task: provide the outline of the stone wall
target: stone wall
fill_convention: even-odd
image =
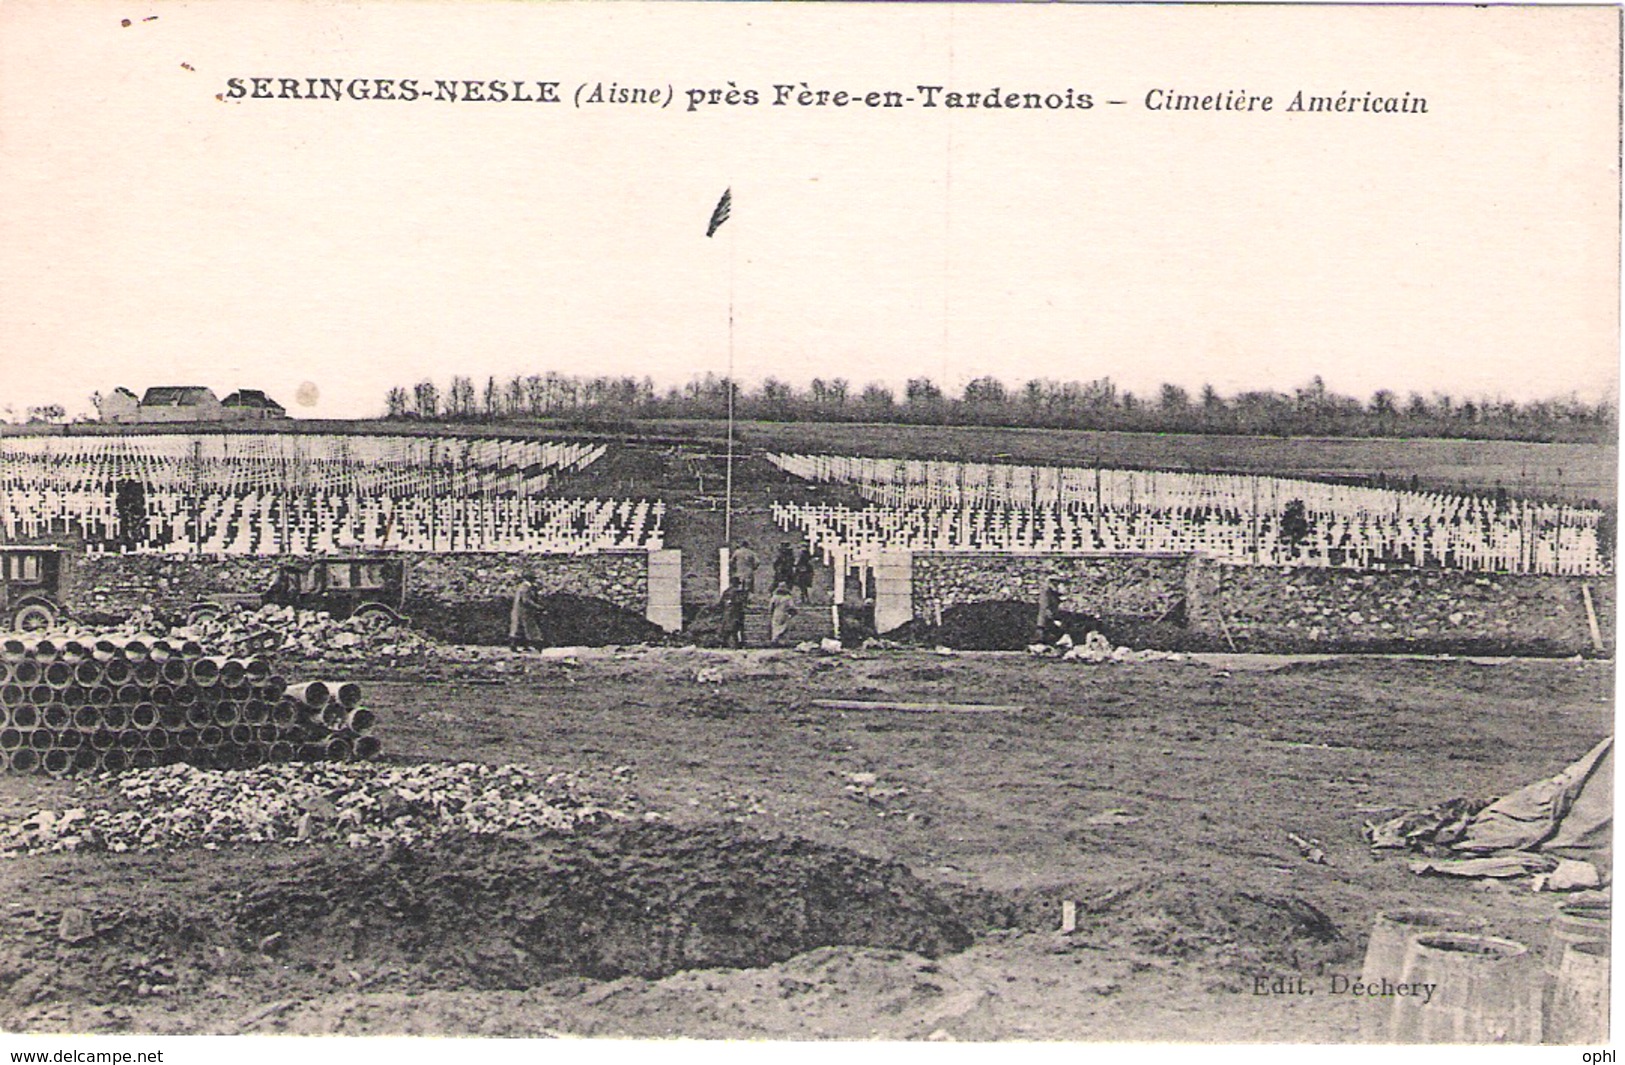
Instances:
[[[563,592],[603,599],[642,616],[648,597],[648,561],[646,552],[587,555],[481,554],[407,555],[407,599],[457,604],[508,598],[521,576],[530,578],[540,594]],[[280,558],[267,556],[130,555],[77,556],[73,561],[66,598],[72,614],[86,617],[125,616],[148,604],[161,614],[177,615],[212,593],[263,593],[274,582]]]
[[[640,615],[644,614],[648,591],[648,564],[646,551],[584,555],[542,555],[519,553],[429,554],[411,556],[408,565],[408,600],[422,599],[453,604],[509,597],[521,579],[530,579],[539,594],[565,593],[602,599]]]
[[[960,604],[989,600],[1012,600],[1036,603],[1046,580],[1058,581],[1063,591],[1061,605],[1065,611],[1103,617],[1178,620],[1185,597],[1186,560],[1185,556],[991,555],[984,553],[915,553],[912,560],[914,616],[934,620],[938,612]]]
[[[1555,576],[1521,576],[1437,570],[1402,570],[1363,572],[1333,569],[1230,566],[1192,560],[1188,585],[1187,620],[1192,630],[1224,634],[1242,644],[1264,640],[1274,645],[1352,649],[1368,648],[1484,650],[1515,649],[1523,652],[1573,654],[1592,650],[1582,585],[1590,587],[1604,645],[1611,648],[1614,640],[1614,592],[1612,580]]]
[[[124,618],[145,605],[162,614],[182,616],[188,608],[213,593],[261,593],[268,589],[276,578],[279,559],[272,557],[225,557],[153,554],[74,556],[64,597],[73,615],[88,618]]]
[[[1615,636],[1615,599],[1612,579],[1553,576],[1517,576],[1441,570],[1353,570],[1222,565],[1191,556],[1049,556],[922,552],[889,558],[888,568],[909,583],[913,617],[932,622],[951,606],[993,599],[1036,603],[1045,580],[1057,580],[1063,588],[1062,609],[1115,622],[1160,622],[1164,624],[1116,629],[1193,648],[1293,651],[1377,651],[1435,653],[1509,653],[1569,655],[1593,651],[1582,587],[1590,589],[1604,647],[1611,654]],[[896,598],[902,590],[888,586],[880,589]]]

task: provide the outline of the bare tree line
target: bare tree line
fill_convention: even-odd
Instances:
[[[1617,411],[1610,402],[1587,403],[1574,396],[1526,401],[1378,390],[1367,400],[1331,392],[1319,376],[1293,391],[1248,391],[1226,396],[1207,384],[1194,396],[1180,386],[1165,383],[1153,396],[1139,396],[1106,378],[1083,382],[1033,379],[1016,388],[988,375],[969,381],[956,396],[926,376],[908,380],[900,393],[880,382],[856,386],[844,378],[815,378],[804,388],[772,376],[753,386],[740,381],[734,397],[735,415],[740,419],[791,422],[864,422],[1225,434],[1381,437],[1431,437],[1571,442],[1612,442],[1616,436]],[[591,423],[655,419],[718,419],[727,416],[729,381],[710,372],[662,390],[650,377],[576,376],[550,371],[504,379],[453,376],[443,389],[431,379],[389,389],[385,404],[386,418],[488,423],[545,419]]]

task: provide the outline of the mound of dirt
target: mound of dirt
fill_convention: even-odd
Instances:
[[[49,998],[53,988],[74,989],[95,1003],[158,994],[202,995],[227,974],[268,994],[329,991],[362,980],[379,989],[523,988],[556,977],[657,977],[692,968],[761,967],[821,946],[844,945],[903,950],[931,957],[969,947],[973,936],[945,902],[904,867],[806,840],[756,837],[731,826],[695,829],[643,824],[611,827],[568,838],[462,837],[384,852],[331,848],[315,854],[278,857],[251,871],[225,853],[187,856],[185,871],[162,863],[170,855],[141,855],[145,868],[103,892],[70,922],[85,930],[71,950],[62,950],[58,930],[67,911],[40,905],[30,922],[11,922],[0,936],[7,1011]],[[156,906],[138,887],[148,879],[184,883],[188,904]],[[21,990],[15,976],[36,973]]]
[[[667,633],[641,615],[599,598],[563,593],[542,595],[536,617],[539,638],[544,646],[596,646],[664,643]],[[484,645],[507,644],[511,603],[508,599],[490,599],[455,605],[434,601],[409,601],[406,608],[414,626],[448,643]]]
[[[951,607],[943,612],[940,626],[917,618],[886,634],[887,640],[925,646],[944,646],[959,650],[1021,650],[1033,642],[1037,611],[1037,603],[1008,600],[989,600]],[[1099,631],[1102,627],[1099,619],[1088,615],[1062,612],[1056,616],[1063,630],[1080,644],[1090,631]]]

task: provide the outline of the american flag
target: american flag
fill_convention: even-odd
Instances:
[[[711,216],[706,235],[709,239],[717,230],[730,217],[731,199],[731,187],[724,191]]]

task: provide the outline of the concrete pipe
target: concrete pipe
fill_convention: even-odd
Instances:
[[[11,708],[11,721],[13,726],[20,729],[30,729],[38,726],[38,711],[35,706],[26,703]]]
[[[226,690],[216,685],[202,686],[196,689],[199,702],[211,706],[218,704],[224,699]]]
[[[222,659],[218,658],[199,658],[189,662],[189,674],[191,682],[200,688],[204,688],[212,686],[219,682]]]
[[[58,747],[71,752],[77,750],[86,745],[86,736],[80,729],[68,728],[59,731],[56,738]]]
[[[61,701],[66,705],[75,707],[88,704],[88,691],[76,683],[64,690],[61,696]]]
[[[224,740],[224,733],[222,729],[211,724],[198,730],[198,745],[199,749],[218,748]]]
[[[11,753],[11,771],[19,773],[31,773],[39,768],[39,759],[38,754],[27,747],[17,749]]]
[[[97,752],[88,746],[83,746],[72,753],[73,770],[77,773],[83,773],[95,770],[99,760]]]
[[[199,697],[198,690],[187,683],[173,689],[172,698],[172,705],[188,708],[199,704]]]
[[[243,704],[240,717],[244,723],[257,726],[267,724],[271,719],[271,706],[265,702],[257,699],[252,699]]]
[[[27,699],[24,689],[19,685],[13,683],[11,684],[0,685],[0,706],[7,707],[19,705]]]
[[[296,702],[312,710],[319,710],[330,702],[331,692],[327,684],[319,681],[288,685],[286,695]]]
[[[117,734],[109,728],[99,728],[90,734],[90,746],[99,753],[116,748],[117,744]]]
[[[150,703],[138,703],[130,709],[130,723],[132,727],[139,729],[153,729],[159,724],[159,714],[157,708]]]
[[[301,743],[297,749],[297,760],[309,762],[322,760],[326,755],[326,749],[324,744],[314,743]]]
[[[174,705],[174,689],[164,684],[158,684],[151,687],[149,693],[149,700],[161,707]]]
[[[200,658],[204,656],[205,650],[199,641],[187,638],[182,640],[178,649],[180,656],[188,658]]]
[[[139,637],[131,637],[124,642],[123,649],[125,659],[132,663],[140,663],[150,660],[150,647],[147,641]]]
[[[342,707],[335,703],[327,706],[321,710],[319,719],[322,726],[330,730],[343,729],[349,713]]]
[[[188,752],[196,750],[199,744],[199,736],[197,731],[189,729],[170,731],[171,744],[173,748],[183,752]]]
[[[169,731],[159,728],[152,728],[145,731],[141,736],[145,747],[154,751],[167,751],[170,746],[171,737]]]
[[[14,672],[13,663],[9,661],[0,660],[0,685],[11,684],[14,680]]]
[[[263,658],[254,657],[244,661],[245,676],[249,684],[257,686],[266,683],[272,675],[269,663]]]
[[[265,752],[256,746],[237,748],[235,755],[238,768],[248,769],[264,764],[266,757]]]
[[[59,642],[49,637],[40,637],[35,640],[33,647],[33,655],[36,659],[44,661],[54,659],[60,655],[61,647]]]
[[[327,760],[336,761],[347,761],[352,759],[354,755],[354,745],[348,738],[336,736],[327,740],[324,746],[324,756]]]
[[[242,660],[227,658],[220,663],[219,681],[222,686],[229,689],[241,689],[248,683],[246,664]]]
[[[74,711],[74,725],[81,729],[93,729],[100,726],[103,722],[103,718],[100,708],[81,703]]]
[[[161,706],[157,707],[159,726],[172,730],[186,727],[186,713],[179,708],[171,706]]]
[[[41,709],[40,714],[41,726],[50,729],[61,729],[69,727],[72,723],[73,711],[64,705],[53,703]]]
[[[299,715],[299,704],[289,699],[283,699],[274,704],[271,709],[271,720],[273,724],[282,727],[290,727],[297,723]]]
[[[108,729],[118,730],[128,728],[129,718],[128,708],[120,706],[109,706],[101,708],[103,722]]]
[[[115,696],[115,703],[126,706],[133,706],[147,701],[145,689],[133,684],[125,684],[117,689]]]
[[[362,700],[362,689],[358,683],[346,681],[335,685],[329,685],[333,690],[336,701],[346,710],[352,710],[359,706]]]
[[[218,703],[211,707],[211,719],[214,724],[227,728],[239,724],[241,720],[240,707],[233,703]]]
[[[116,743],[118,748],[125,751],[134,751],[142,745],[144,735],[138,730],[126,728],[118,732]]]
[[[258,697],[267,702],[274,702],[284,696],[287,692],[288,682],[280,675],[272,674],[257,686]]]
[[[369,760],[377,756],[381,751],[381,743],[377,737],[368,735],[358,737],[354,744],[354,755],[357,760]]]
[[[144,660],[133,665],[133,678],[134,682],[144,687],[151,687],[157,684],[161,678],[161,664],[150,660]]]
[[[148,749],[136,749],[130,753],[130,768],[141,769],[150,768],[156,765],[158,760],[154,752]]]
[[[13,664],[13,682],[22,688],[29,688],[39,682],[42,672],[42,668],[38,661],[30,659],[24,659]]]
[[[12,727],[0,728],[0,751],[13,751],[24,746],[24,735],[19,729]]]
[[[45,773],[54,776],[60,776],[66,774],[72,769],[73,760],[72,751],[59,749],[45,751],[40,763]]]
[[[183,711],[186,724],[190,727],[200,729],[213,723],[213,716],[209,708],[198,704],[187,708]]]
[[[255,742],[263,746],[267,746],[277,741],[280,737],[279,730],[273,726],[264,724],[252,726]]]
[[[49,704],[54,701],[56,693],[45,684],[39,683],[28,689],[27,700],[30,704],[38,708]]]
[[[0,659],[12,664],[24,658],[29,649],[29,644],[22,636],[8,636],[0,640]]]
[[[174,656],[174,649],[169,641],[162,639],[154,639],[148,646],[148,657],[152,662],[162,663]]]
[[[256,739],[254,727],[238,723],[232,725],[226,729],[227,743],[232,746],[243,747],[254,744]]]
[[[372,728],[376,722],[376,715],[370,710],[366,708],[358,708],[350,712],[346,720],[345,727],[353,732],[362,733]]]
[[[56,746],[57,735],[53,730],[42,728],[36,728],[27,734],[28,738],[27,746],[38,752],[43,752],[51,749]]]
[[[113,689],[104,685],[98,685],[88,689],[87,693],[88,699],[91,705],[106,707],[112,705],[116,702],[115,693]]]
[[[62,660],[74,665],[91,655],[91,648],[86,642],[73,638],[68,638],[62,644],[60,655]]]
[[[75,681],[82,686],[88,688],[101,682],[103,675],[103,664],[93,659],[87,659],[82,661],[75,666]]]
[[[103,682],[116,688],[132,681],[134,674],[134,667],[127,661],[121,658],[102,663]]]
[[[63,691],[73,685],[75,673],[74,666],[63,660],[59,659],[45,666],[43,673],[43,679],[48,688],[58,691]]]
[[[160,678],[162,682],[173,687],[177,687],[187,684],[190,679],[190,673],[186,661],[180,658],[173,657],[165,660],[161,663]]]
[[[96,661],[104,663],[123,657],[122,647],[113,638],[103,637],[94,641],[92,648],[92,656]]]
[[[282,741],[272,742],[267,752],[269,760],[275,762],[284,762],[293,760],[296,753],[296,748],[293,744]]]

